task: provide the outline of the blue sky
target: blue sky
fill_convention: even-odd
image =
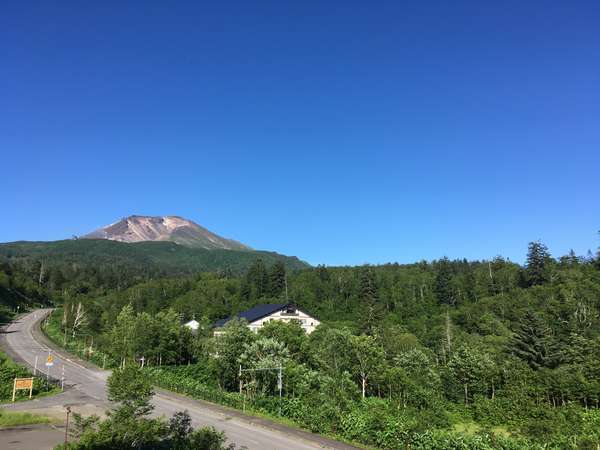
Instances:
[[[351,264],[416,261],[441,257],[480,259],[500,254],[522,262],[528,241],[542,239],[556,257],[573,248],[579,255],[597,247],[600,224],[600,2],[547,2],[416,1],[412,2],[185,2],[21,2],[5,3],[0,21],[0,134],[2,206],[0,241],[59,239],[81,234],[130,214],[183,215],[218,233],[258,248],[296,255],[314,264]]]

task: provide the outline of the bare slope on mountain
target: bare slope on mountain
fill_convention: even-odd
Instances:
[[[170,241],[187,247],[208,249],[237,250],[252,250],[247,246],[234,240],[224,238],[210,231],[194,222],[178,216],[143,216],[133,215],[107,226],[98,229],[81,237],[85,239],[104,239],[129,243],[151,241]]]

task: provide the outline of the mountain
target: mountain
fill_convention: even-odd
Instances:
[[[146,216],[132,215],[112,224],[103,227],[81,237],[83,239],[103,239],[130,243],[150,241],[170,241],[187,247],[211,250],[219,249],[224,250],[252,250],[251,248],[239,242],[219,236],[194,222],[178,216]]]

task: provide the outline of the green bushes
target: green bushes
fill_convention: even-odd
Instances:
[[[10,401],[12,398],[13,382],[14,378],[18,378],[31,377],[31,373],[25,368],[15,363],[5,354],[0,351],[0,402],[6,401]],[[37,395],[48,390],[45,379],[36,376],[34,379],[33,391],[33,395]],[[26,391],[17,391],[17,398],[28,397],[30,391]]]
[[[188,374],[194,370],[183,366],[170,368],[160,368],[154,367],[146,369],[146,373],[155,385],[172,391],[189,395],[195,398],[201,399],[228,406],[239,409],[244,409],[244,400],[243,396],[237,393],[226,392],[211,386],[204,384]]]
[[[524,440],[507,438],[490,433],[484,433],[471,436],[458,434],[445,431],[434,430],[416,434],[411,436],[409,441],[405,442],[405,446],[415,450],[457,450],[461,449],[468,450],[494,450],[498,449],[507,450],[526,450],[541,449],[545,447]]]
[[[541,448],[528,441],[499,436],[490,432],[473,436],[468,436],[448,431],[451,424],[451,418],[445,411],[447,405],[440,404],[434,409],[401,408],[384,399],[372,398],[338,404],[325,395],[316,393],[302,397],[284,397],[280,399],[274,396],[245,397],[239,394],[222,391],[217,387],[208,385],[195,378],[197,374],[201,380],[205,369],[192,366],[149,368],[145,370],[152,382],[161,387],[202,399],[238,409],[243,409],[274,416],[282,416],[313,432],[338,436],[348,440],[387,449],[403,448],[407,446],[414,449],[530,449]],[[590,414],[587,420],[591,429],[600,418]]]

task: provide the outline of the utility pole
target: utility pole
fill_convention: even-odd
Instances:
[[[38,355],[36,354],[35,358],[34,369],[34,376],[38,375],[37,374]]]
[[[49,378],[50,366],[47,362],[46,364],[47,368],[47,374],[46,372],[47,378],[47,392],[49,389]],[[48,353],[48,360],[50,357],[50,350]]]
[[[282,405],[281,407],[282,399],[282,386],[283,382],[282,377],[282,367],[280,363],[279,367],[278,378],[279,399],[279,414],[281,417],[282,409]]]
[[[242,387],[241,376],[242,372],[252,372],[267,371],[271,371],[275,370],[278,371],[278,380],[277,387],[279,391],[279,396],[280,400],[279,405],[279,412],[281,416],[282,389],[283,385],[283,370],[281,362],[278,367],[255,368],[255,369],[250,368],[246,369],[242,369],[241,364],[239,369],[240,387],[240,395],[242,392]]]
[[[64,445],[66,450],[68,447],[68,439],[69,419],[69,414],[71,413],[71,409],[68,405],[66,408],[66,421],[65,434]]]

